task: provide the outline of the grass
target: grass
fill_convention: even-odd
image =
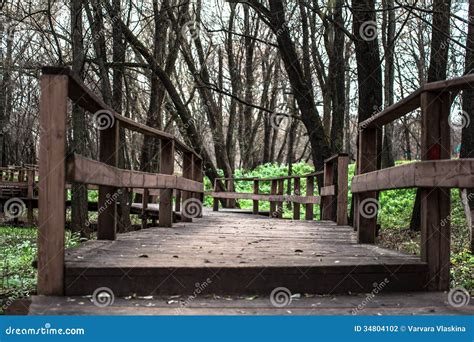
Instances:
[[[0,226],[0,272],[1,276],[0,289],[0,314],[6,303],[25,295],[34,293],[36,284],[36,270],[33,266],[36,256],[36,228],[31,228]],[[419,254],[420,234],[408,229],[416,191],[411,189],[383,191],[379,196],[380,208],[378,219],[381,228],[377,243],[381,246],[411,254]],[[453,189],[451,193],[452,200],[451,221],[452,228],[451,259],[451,287],[461,286],[467,289],[472,293],[474,289],[474,257],[469,251],[469,234],[458,189]],[[284,165],[264,164],[250,172],[236,171],[236,177],[272,177],[288,175],[288,168]],[[293,165],[293,174],[305,174],[313,171],[312,167],[302,163]],[[66,232],[66,247],[72,247],[80,244],[79,235]],[[236,182],[236,191],[241,192],[253,192],[253,182]],[[252,208],[252,200],[243,200],[239,201],[241,208]],[[264,193],[270,193],[270,182],[261,184],[260,191]],[[292,217],[292,211],[285,204],[283,216],[288,218]],[[97,191],[89,191],[89,201],[97,201]],[[349,185],[354,173],[354,165],[349,165]],[[269,203],[261,201],[260,206],[261,210],[269,210]],[[306,189],[305,180],[301,179],[301,191],[304,195]],[[205,206],[212,206],[212,199],[206,197]],[[206,178],[205,186],[208,191],[213,187]],[[318,206],[315,206],[315,217],[319,218]],[[304,206],[301,206],[301,217],[304,217]]]
[[[36,268],[32,265],[35,263],[37,251],[36,241],[37,237],[37,229],[29,227],[28,228],[20,227],[0,226],[0,248],[1,252],[0,257],[0,314],[4,311],[6,305],[13,300],[35,292],[36,284]],[[79,244],[79,235],[66,232],[66,248],[75,246]]]

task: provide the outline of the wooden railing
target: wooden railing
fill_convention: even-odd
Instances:
[[[235,178],[219,178],[214,181],[214,192],[208,192],[207,195],[212,196],[214,200],[213,211],[219,211],[219,200],[224,199],[245,199],[253,201],[253,214],[259,215],[259,201],[270,201],[270,206],[269,217],[282,218],[284,201],[293,203],[293,219],[300,220],[300,208],[301,204],[305,205],[305,220],[314,220],[314,213],[313,208],[315,204],[320,204],[321,219],[334,221],[341,225],[347,224],[347,208],[348,158],[347,154],[342,153],[333,156],[325,161],[324,171],[317,172],[305,175],[296,175],[268,178],[257,178],[253,177]],[[227,189],[235,189],[235,182],[253,182],[253,193],[240,193],[217,188],[220,180],[227,184]],[[314,196],[315,184],[315,179],[321,175],[323,176],[324,182],[321,187],[319,196]],[[260,185],[265,182],[269,182],[271,186],[270,194],[263,194],[260,190]],[[306,191],[305,195],[301,195],[301,179],[306,179]],[[285,194],[285,181],[287,181],[287,190]],[[290,186],[293,181],[293,187]]]
[[[68,182],[97,185],[99,192],[97,238],[104,240],[114,240],[116,236],[116,226],[117,218],[116,207],[117,193],[120,188],[128,188],[143,189],[144,198],[143,207],[145,212],[150,189],[159,189],[159,209],[158,226],[171,228],[173,220],[173,192],[178,192],[183,203],[183,213],[187,210],[186,206],[194,205],[190,199],[201,200],[203,191],[202,159],[198,154],[170,134],[157,130],[124,117],[117,113],[89,90],[68,68],[45,67],[41,79],[40,124],[41,129],[39,156],[39,219],[38,250],[38,293],[46,295],[60,295],[64,293],[64,241],[66,186]],[[66,156],[67,116],[68,98],[88,112],[94,113],[95,120],[105,120],[106,125],[100,126],[99,149],[99,162],[77,154]],[[118,169],[118,157],[120,150],[120,127],[151,136],[161,141],[160,174]],[[173,175],[177,151],[181,153],[183,160],[183,176]],[[192,221],[192,216],[182,215],[182,221]],[[101,118],[97,114],[106,116]]]
[[[428,264],[430,284],[429,289],[444,290],[449,288],[450,251],[450,188],[474,188],[474,159],[449,160],[451,156],[450,127],[449,116],[454,93],[474,86],[474,75],[469,75],[459,78],[426,84],[404,99],[359,124],[359,147],[357,159],[357,175],[353,178],[351,190],[355,196],[354,226],[358,231],[359,243],[373,243],[375,239],[378,202],[376,192],[389,189],[418,188],[421,193],[421,259]],[[377,170],[377,129],[419,108],[421,109],[421,161],[380,170]]]
[[[32,200],[37,198],[37,192],[36,177],[38,173],[38,166],[26,164],[21,166],[12,166],[0,168],[0,199],[3,207],[8,199],[17,198],[22,201],[23,201],[26,206],[27,216],[27,222],[32,225],[33,221],[33,205]]]

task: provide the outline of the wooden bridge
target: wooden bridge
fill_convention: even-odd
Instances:
[[[138,123],[119,115],[86,88],[84,84],[66,68],[44,68],[42,77],[40,114],[42,127],[39,176],[38,294],[49,296],[91,295],[97,288],[108,287],[118,297],[155,295],[162,296],[193,294],[199,287],[203,294],[235,295],[258,294],[268,295],[276,288],[285,287],[293,293],[326,294],[371,292],[377,284],[385,284],[382,292],[434,290],[447,290],[449,286],[449,252],[450,230],[448,215],[450,208],[449,188],[474,188],[473,159],[450,160],[450,145],[448,118],[453,93],[474,84],[473,75],[425,85],[407,98],[360,124],[357,176],[353,179],[351,190],[355,199],[354,223],[348,223],[348,155],[339,154],[327,159],[323,171],[310,174],[271,178],[224,178],[216,180],[213,191],[206,194],[214,198],[213,210],[201,208],[204,194],[202,160],[196,152],[173,136]],[[381,248],[375,245],[377,205],[377,191],[401,188],[420,188],[422,192],[422,206],[421,257]],[[422,161],[377,171],[377,129],[420,106],[422,115]],[[99,191],[98,214],[98,239],[64,251],[65,191],[68,181],[97,186]],[[111,123],[100,131],[100,158],[97,162],[76,154],[66,155],[66,127],[68,98],[91,113],[103,113]],[[116,234],[116,203],[111,200],[120,188],[140,189],[143,194],[142,210],[147,208],[150,191],[159,195],[157,226],[123,234]],[[152,136],[161,141],[160,174],[119,169],[117,165],[121,128]],[[253,201],[252,211],[219,208],[221,203],[243,199]],[[239,193],[234,190],[236,182],[252,182],[254,193]],[[282,219],[284,203],[292,203],[293,219]],[[36,298],[36,312],[59,313],[45,310],[45,300]],[[262,212],[258,206],[263,201],[270,201],[269,212]],[[175,173],[175,158],[182,158],[182,171]],[[314,206],[320,206],[320,220],[314,220]],[[305,210],[304,218],[300,216],[301,205]]]

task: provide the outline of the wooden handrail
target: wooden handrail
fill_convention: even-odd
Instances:
[[[132,120],[121,115],[108,105],[88,88],[78,76],[68,67],[61,67],[47,66],[42,68],[42,73],[45,75],[65,75],[69,77],[68,88],[68,97],[83,108],[91,113],[95,113],[99,111],[105,111],[113,115],[114,119],[120,122],[121,127],[148,135],[150,135],[163,140],[173,140],[175,143],[177,148],[184,152],[190,152],[200,159],[202,159],[200,155],[171,134],[145,125]]]
[[[417,188],[421,199],[421,260],[428,263],[428,290],[445,290],[449,288],[450,248],[450,209],[451,205],[450,188],[474,188],[473,170],[474,166],[474,159],[451,160],[451,143],[449,117],[454,92],[474,87],[474,73],[457,78],[429,83],[422,86],[405,98],[375,115],[360,123],[356,174],[352,182],[352,191],[354,195],[354,228],[358,231],[359,243],[374,243],[376,234],[377,212],[380,206],[377,192],[390,189]],[[418,108],[421,110],[421,161],[378,170],[378,130],[383,126]]]
[[[420,107],[421,99],[421,95],[426,92],[434,92],[440,94],[461,90],[467,87],[474,87],[474,74],[469,74],[463,76],[447,80],[427,83],[420,87],[408,96],[394,104],[388,107],[379,113],[372,116],[359,124],[359,129],[374,128],[382,126],[402,117],[414,110]]]
[[[143,188],[142,226],[146,228],[149,189],[160,189],[159,196],[158,226],[171,227],[174,218],[173,207],[173,196],[180,197],[182,191],[183,207],[183,218],[190,222],[193,218],[184,214],[194,212],[188,207],[195,207],[197,200],[202,201],[203,187],[202,158],[193,150],[168,133],[160,131],[121,116],[86,87],[82,81],[68,68],[44,67],[41,79],[40,125],[45,128],[40,134],[39,165],[39,193],[38,206],[39,210],[38,257],[38,293],[44,295],[62,295],[64,291],[64,236],[67,181],[99,185],[97,238],[103,240],[114,240],[116,236],[117,213],[116,206],[120,193],[120,189]],[[99,143],[99,161],[94,161],[79,155],[72,155],[66,158],[67,114],[69,98],[88,112],[106,111],[111,120],[110,124],[100,128]],[[118,157],[120,150],[120,128],[129,129],[161,139],[160,174],[156,174],[122,169],[118,168]],[[174,175],[175,154],[177,150],[181,151],[183,158],[183,177]]]
[[[215,180],[214,185],[214,191],[205,194],[214,197],[214,202],[213,211],[219,211],[219,199],[248,199],[253,200],[253,214],[259,214],[259,205],[258,201],[270,201],[270,217],[282,217],[283,206],[283,202],[289,202],[293,203],[293,219],[300,220],[300,204],[306,204],[306,209],[305,220],[312,220],[314,219],[313,208],[313,204],[320,204],[322,219],[335,221],[339,225],[347,225],[347,181],[348,155],[345,153],[339,153],[325,160],[325,170],[302,175],[294,175],[268,178],[250,177],[222,177]],[[240,181],[252,181],[254,184],[254,193],[239,193],[232,191],[227,190],[221,191],[217,188],[218,180],[226,181],[233,188],[233,182]],[[322,175],[325,183],[321,185],[320,196],[314,196],[314,181],[316,177]],[[271,181],[271,194],[261,194],[259,190],[260,183]],[[307,183],[305,196],[300,193],[301,185],[301,178],[306,178]],[[288,181],[287,195],[284,194],[284,181]],[[292,190],[290,180],[294,180],[294,185]]]

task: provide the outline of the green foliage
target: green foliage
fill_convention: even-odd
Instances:
[[[250,171],[239,169],[235,170],[235,178],[241,178],[253,177],[264,178],[271,178],[289,175],[288,174],[288,166],[269,163],[258,166],[258,167]],[[294,164],[293,163],[292,174],[297,175],[302,175],[314,172],[314,168],[306,163],[302,162]],[[237,192],[248,193],[253,193],[253,181],[235,181],[235,188]],[[259,185],[259,191],[263,194],[270,194],[271,186],[271,182],[261,182]],[[241,209],[252,209],[252,200],[240,200],[238,202]],[[286,205],[284,205],[283,218],[292,218],[292,209]],[[262,211],[269,211],[269,201],[260,201],[259,208]],[[203,205],[211,207],[212,205],[212,197],[206,197]],[[301,192],[303,195],[306,191],[306,182],[304,178],[301,181]],[[211,190],[212,186],[207,178],[205,181],[205,186],[206,190]],[[316,218],[319,217],[319,211],[318,207],[314,207],[314,213]],[[301,217],[304,217],[305,209],[302,204],[300,211]],[[314,193],[317,195],[317,188]],[[286,190],[286,183],[285,181],[285,192]]]
[[[25,295],[34,293],[36,286],[36,269],[32,266],[36,259],[37,251],[36,241],[37,237],[37,228],[28,228],[4,226],[0,228],[0,248],[1,252],[0,257],[0,314],[3,307],[13,300],[23,297]],[[79,235],[68,232],[66,232],[66,248],[72,247],[79,244]]]

